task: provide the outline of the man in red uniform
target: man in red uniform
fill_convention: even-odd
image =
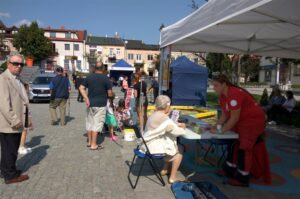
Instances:
[[[219,75],[213,79],[213,83],[214,89],[219,96],[219,102],[222,109],[222,114],[217,124],[217,128],[219,132],[233,131],[239,134],[239,139],[229,150],[227,160],[223,166],[224,174],[230,178],[228,183],[235,186],[249,186],[249,182],[253,159],[253,149],[256,143],[261,142],[260,138],[264,131],[266,118],[263,111],[247,91],[231,84],[225,75]]]

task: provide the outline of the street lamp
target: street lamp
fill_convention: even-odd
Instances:
[[[124,42],[124,58],[127,63],[126,50],[126,46],[128,42],[126,39]]]

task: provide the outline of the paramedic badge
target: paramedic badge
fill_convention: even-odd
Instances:
[[[231,106],[233,107],[237,106],[237,101],[235,100],[231,100],[230,103]]]

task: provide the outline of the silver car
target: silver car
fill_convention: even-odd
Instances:
[[[31,102],[42,101],[49,101],[51,96],[50,91],[49,85],[52,79],[52,78],[56,76],[54,73],[43,73],[45,74],[40,74],[36,76],[35,77],[30,83],[29,86],[29,99]]]

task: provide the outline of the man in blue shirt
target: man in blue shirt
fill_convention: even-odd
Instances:
[[[57,119],[56,108],[59,107],[60,113],[60,122],[63,127],[65,124],[66,105],[69,97],[69,93],[70,89],[71,89],[69,80],[67,77],[63,76],[63,68],[59,66],[56,70],[57,76],[53,78],[49,85],[51,92],[51,98],[49,106],[50,113],[51,119],[51,124],[53,125],[57,125],[58,121]]]

